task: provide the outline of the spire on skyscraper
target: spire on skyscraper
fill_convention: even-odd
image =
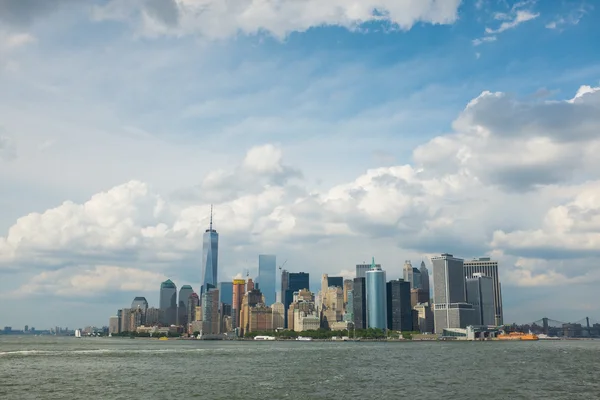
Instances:
[[[209,228],[211,232],[213,229],[212,230],[213,220],[213,206],[211,203],[210,214],[210,224]]]

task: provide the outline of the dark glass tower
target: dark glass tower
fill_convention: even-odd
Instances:
[[[258,281],[259,287],[265,298],[265,305],[270,306],[276,302],[276,255],[259,255],[259,270]]]
[[[209,284],[213,288],[217,288],[218,268],[218,246],[219,236],[216,230],[213,229],[212,206],[211,204],[210,224],[209,227],[205,232],[203,236],[203,248],[202,269],[201,273],[202,275],[200,293],[200,298],[202,298],[202,294],[206,292]]]
[[[411,287],[410,283],[401,279],[396,280],[387,282],[387,289],[386,293],[387,301],[387,328],[396,331],[413,331],[413,321],[411,301]]]
[[[161,321],[163,324],[168,326],[176,324],[177,320],[177,288],[175,284],[169,279],[161,284],[160,291],[160,299]]]
[[[353,285],[353,320],[356,329],[366,329],[366,282],[364,277],[354,278]]]
[[[189,299],[193,291],[192,287],[189,285],[185,285],[181,287],[179,292],[178,313],[178,319],[177,323],[187,328],[188,320],[188,309]]]
[[[343,277],[329,277],[328,275],[327,281],[328,287],[333,287],[331,286],[338,287],[342,287],[343,289],[343,281],[344,281]]]

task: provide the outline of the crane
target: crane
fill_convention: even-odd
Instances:
[[[282,269],[285,265],[287,263],[287,259],[282,263],[284,264],[282,264],[278,267],[281,272]]]

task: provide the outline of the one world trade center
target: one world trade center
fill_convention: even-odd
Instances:
[[[212,205],[211,205],[209,229],[206,230],[203,236],[202,272],[201,281],[200,295],[208,291],[208,289],[217,287],[218,269],[218,239],[219,237],[217,231],[213,229],[212,214]]]

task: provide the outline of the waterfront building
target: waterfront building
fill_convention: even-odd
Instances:
[[[499,326],[503,324],[503,311],[501,287],[498,270],[498,262],[488,257],[482,257],[464,262],[464,271],[463,275],[470,279],[477,273],[482,273],[484,276],[491,277],[493,282],[493,289],[495,313],[495,325]]]
[[[420,270],[421,285],[421,289],[426,293],[427,297],[427,302],[430,302],[431,295],[430,290],[430,285],[429,272],[426,266],[424,261],[422,261],[420,267],[419,272]]]
[[[367,321],[366,294],[366,283],[364,277],[360,277],[353,280],[353,312],[354,322],[356,329],[366,329],[367,325]]]
[[[200,299],[197,293],[193,292],[192,293],[188,299],[187,317],[186,318],[188,324],[189,324],[197,320],[196,315],[196,311],[200,304]]]
[[[351,279],[345,279],[343,283],[344,303],[347,304],[348,302],[348,292],[352,290],[353,288],[353,280]]]
[[[316,311],[306,311],[301,308],[297,308],[293,310],[293,313],[290,318],[293,322],[293,331],[300,332],[310,330],[318,330],[320,327],[320,319]]]
[[[466,282],[466,287],[467,303],[472,304],[476,314],[476,324],[479,325],[491,326],[495,325],[496,317],[494,299],[494,283],[492,278],[486,276],[481,273],[474,273],[472,277],[467,277]]]
[[[192,293],[194,293],[192,287],[189,285],[184,285],[180,288],[179,295],[178,310],[178,314],[177,325],[187,326],[188,321],[187,317],[188,311],[189,299]]]
[[[144,324],[147,326],[155,326],[160,324],[163,319],[163,317],[160,308],[151,307],[146,310],[145,320]]]
[[[170,326],[171,325],[175,325],[177,321],[177,288],[175,284],[169,279],[161,283],[160,292],[160,299],[159,306],[161,311],[162,323],[164,325]]]
[[[353,290],[349,290],[345,293],[347,300],[345,304],[345,310],[343,320],[349,322],[354,323],[354,299]]]
[[[286,270],[282,270],[281,275],[281,288],[279,301],[285,304],[285,293],[288,288],[289,278],[289,272]]]
[[[413,320],[411,300],[411,294],[410,283],[401,279],[400,279],[387,282],[386,286],[387,320],[387,328],[396,331],[413,331]]]
[[[213,219],[212,206],[211,204],[209,229],[206,230],[203,236],[203,254],[202,261],[200,298],[202,299],[202,294],[209,289],[209,285],[213,288],[217,288],[218,270],[218,246],[219,236],[216,230],[213,229]]]
[[[417,327],[420,333],[433,333],[434,329],[434,316],[429,303],[421,303],[416,305],[413,309],[417,312]]]
[[[120,331],[119,321],[119,317],[117,316],[113,316],[109,318],[109,334],[118,334]]]
[[[138,327],[143,325],[144,313],[142,309],[138,307],[138,308],[134,309],[130,309],[130,314],[129,331],[136,331]]]
[[[369,264],[363,262],[362,264],[357,264],[356,267],[355,278],[365,278],[366,276],[366,272],[370,270],[372,266],[373,265]],[[376,264],[376,267],[381,268],[381,264]]]
[[[259,289],[251,289],[246,292],[242,300],[241,312],[240,323],[240,335],[243,336],[249,330],[250,320],[250,310],[251,308],[260,304],[264,304],[264,297]],[[247,282],[251,282],[250,278]]]
[[[320,326],[320,320],[315,302],[315,298],[314,294],[307,289],[302,289],[293,293],[293,301],[290,305],[286,313],[288,317],[288,330],[303,330],[296,324],[295,313],[297,310],[304,312],[306,316],[311,315],[316,315],[319,322],[319,328]]]
[[[130,308],[126,308],[121,310],[120,309],[121,319],[120,332],[131,332],[131,310]]]
[[[467,328],[465,326],[476,323],[476,316],[472,305],[466,303],[465,278],[463,268],[463,260],[455,257],[447,252],[439,256],[432,258],[434,291],[433,290],[435,332],[441,334],[445,328]]]
[[[271,306],[272,310],[272,326],[274,330],[279,329],[284,329],[285,319],[284,315],[285,311],[284,304],[280,302],[276,302]]]
[[[250,307],[249,312],[249,323],[247,332],[268,331],[273,330],[272,319],[273,321],[273,310],[269,307],[261,303],[254,306]]]
[[[240,327],[240,322],[241,310],[243,298],[245,291],[245,285],[246,283],[244,279],[234,279],[232,283],[233,283],[232,308],[232,324],[234,329]]]
[[[259,268],[258,281],[259,287],[265,298],[265,304],[269,306],[276,302],[276,255],[259,255]]]
[[[387,325],[386,296],[386,273],[374,263],[374,258],[373,258],[371,270],[365,272],[366,292],[367,324],[367,328],[377,328],[385,330]]]
[[[202,334],[219,334],[220,332],[219,307],[218,309],[219,301],[219,294],[218,289],[207,288],[209,289],[202,295],[201,307],[202,311]]]
[[[303,289],[309,290],[309,274],[304,272],[300,272],[298,273],[288,273],[288,286],[285,292],[284,301],[284,306],[286,310],[288,310],[290,305],[293,301],[294,296],[294,292],[297,292]],[[285,326],[288,327],[288,313],[286,312],[284,315],[286,319]]]

